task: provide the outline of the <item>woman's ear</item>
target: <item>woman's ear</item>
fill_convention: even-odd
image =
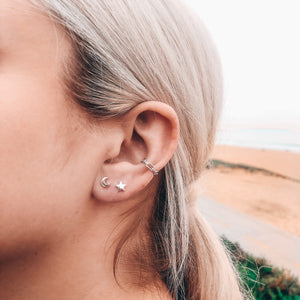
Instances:
[[[102,159],[102,164],[99,168],[99,170],[93,186],[93,197],[100,201],[111,202],[130,200],[149,185],[154,176],[166,165],[173,155],[178,143],[179,133],[179,124],[177,115],[173,108],[167,104],[155,101],[148,101],[137,105],[120,119],[114,121],[113,125],[116,138],[111,138],[110,147],[111,151],[107,151],[107,156]]]

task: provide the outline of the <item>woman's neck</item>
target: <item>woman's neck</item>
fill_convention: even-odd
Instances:
[[[146,290],[138,287],[138,285],[122,288],[116,282],[113,271],[113,260],[114,250],[112,241],[114,237],[113,233],[116,225],[106,218],[113,217],[102,214],[98,219],[102,221],[93,224],[88,222],[82,222],[81,226],[82,230],[70,236],[64,240],[45,247],[32,247],[26,251],[20,251],[20,252],[0,260],[0,299],[13,300],[22,299],[41,300],[51,300],[55,299],[66,300],[72,299],[85,300],[112,299],[124,300],[145,299],[171,299],[167,289],[162,282],[158,282],[157,287]],[[127,270],[121,270],[120,282],[127,282],[130,277]],[[114,226],[104,226],[104,224],[110,224]],[[103,226],[101,232],[99,230],[99,226]]]

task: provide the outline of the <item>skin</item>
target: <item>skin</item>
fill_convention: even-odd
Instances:
[[[19,299],[43,300],[56,299],[171,299],[166,288],[160,281],[156,282],[158,288],[145,290],[129,284],[125,290],[117,285],[112,272],[112,262],[115,242],[126,227],[138,217],[133,212],[125,219],[120,215],[138,205],[145,211],[150,211],[159,177],[155,177],[140,161],[145,157],[152,162],[157,170],[161,170],[173,155],[178,141],[178,119],[173,109],[166,104],[155,102],[141,103],[120,119],[102,121],[91,131],[79,107],[67,100],[61,83],[63,64],[72,50],[70,42],[62,29],[51,22],[47,16],[31,6],[28,1],[0,0],[0,7],[0,288],[0,299],[14,300]],[[120,282],[130,282],[131,276],[126,268],[120,268]],[[104,189],[99,183],[104,176],[109,176],[110,187]],[[119,192],[115,186],[121,179],[126,185],[125,192]],[[142,222],[138,233],[143,233]],[[135,139],[134,130],[140,138]]]

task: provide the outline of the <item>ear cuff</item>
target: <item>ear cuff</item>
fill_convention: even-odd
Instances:
[[[152,163],[146,160],[146,158],[144,158],[141,162],[145,164],[145,165],[154,175],[158,175],[158,172],[154,167]],[[108,181],[108,177],[103,177],[101,181],[101,183],[102,187],[106,188],[110,186],[111,185]],[[118,190],[118,192],[123,191],[125,191],[125,188],[126,184],[121,181],[116,185],[115,186]]]
[[[140,162],[144,163],[147,168],[152,172],[153,172],[154,175],[158,175],[158,172],[154,167],[152,163],[146,160],[146,158],[145,158]]]

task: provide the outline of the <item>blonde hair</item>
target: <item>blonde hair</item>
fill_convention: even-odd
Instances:
[[[152,246],[147,249],[148,255],[152,257],[152,268],[158,273],[167,286],[174,299],[218,299],[227,300],[243,299],[238,276],[223,245],[218,237],[195,208],[195,201],[187,188],[198,178],[205,168],[214,143],[217,124],[221,113],[223,89],[221,64],[216,48],[207,30],[200,20],[178,0],[32,0],[64,27],[73,43],[75,56],[70,74],[66,74],[67,87],[73,99],[91,116],[96,119],[115,117],[124,114],[141,102],[151,100],[165,102],[174,108],[178,116],[180,124],[180,139],[175,153],[164,169],[162,180],[157,195],[150,223]]]

